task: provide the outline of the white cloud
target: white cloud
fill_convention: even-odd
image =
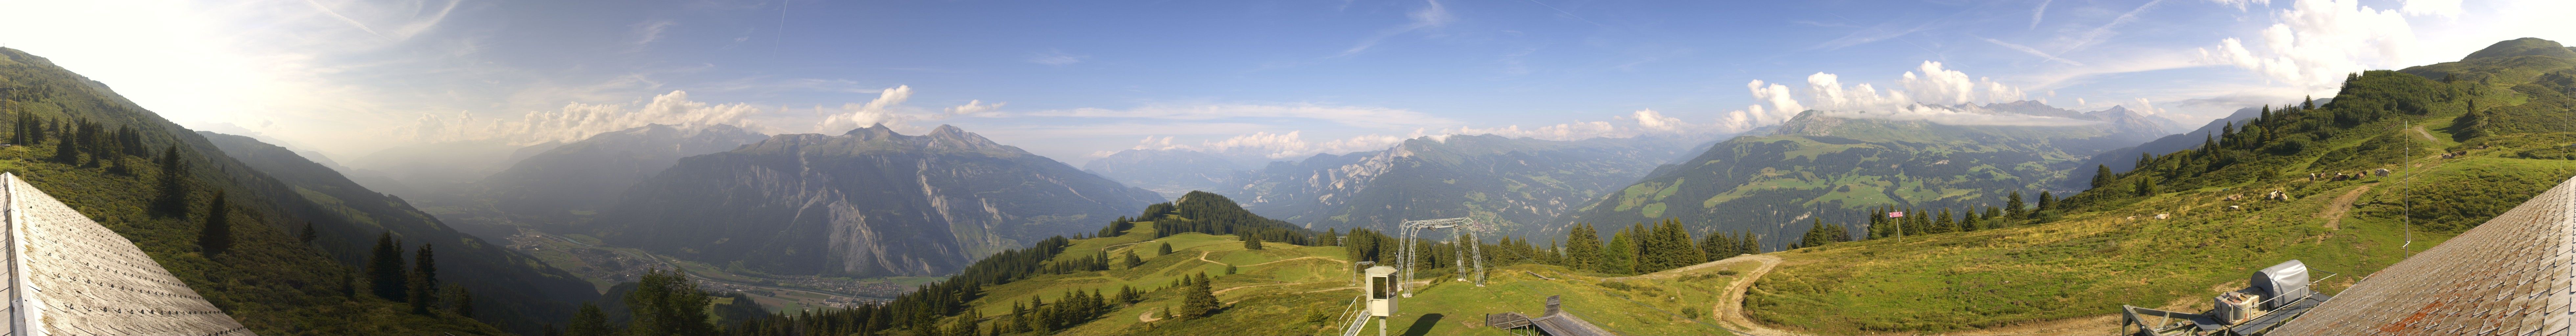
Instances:
[[[479,120],[470,113],[460,112],[452,115],[423,114],[401,132],[413,141],[430,142],[494,139],[523,144],[553,141],[564,142],[577,141],[596,134],[653,124],[666,124],[690,127],[723,124],[754,127],[745,120],[761,111],[747,104],[714,104],[689,100],[685,91],[673,91],[652,98],[649,102],[631,108],[627,105],[570,103],[555,111],[531,111],[515,120]]]
[[[2397,10],[2376,10],[2359,4],[2357,0],[2299,0],[2291,8],[2275,11],[2274,18],[2276,23],[2261,31],[2253,46],[2237,38],[2222,39],[2218,46],[2198,50],[2204,62],[2232,65],[2262,74],[2274,81],[2311,88],[2327,88],[2339,84],[2346,74],[2374,68],[2388,68],[2401,65],[2415,48],[2416,38],[2406,19]]]
[[[1386,39],[1409,32],[1443,27],[1455,21],[1456,17],[1447,11],[1444,5],[1436,0],[1427,0],[1425,7],[1406,13],[1409,20],[1407,24],[1382,30],[1334,56],[1339,57],[1354,55],[1366,51]]]
[[[1634,111],[1631,116],[1621,118],[1633,120],[1638,123],[1639,127],[1649,130],[1668,132],[1677,130],[1688,125],[1679,118],[1667,117],[1656,111],[1649,109]]]
[[[2271,0],[2208,0],[2211,2],[2235,8],[2241,11],[2245,11],[2254,6],[2268,6]]]
[[[946,109],[947,114],[951,116],[968,116],[987,117],[1000,116],[999,109],[1008,103],[1002,102],[998,102],[990,104],[984,104],[979,100],[970,100],[970,102],[964,105],[950,107]]]
[[[678,23],[667,20],[655,20],[641,23],[634,25],[636,40],[631,43],[638,48],[649,45],[661,39],[668,28]]]
[[[1044,52],[1036,53],[1029,56],[1027,61],[1040,64],[1055,66],[1067,65],[1081,62],[1089,57],[1085,55],[1076,55],[1053,49]]]
[[[1031,116],[1102,118],[1129,118],[1195,120],[1246,118],[1291,118],[1320,120],[1353,127],[1384,129],[1403,129],[1454,125],[1456,121],[1420,112],[1396,108],[1324,105],[1308,103],[1268,104],[1252,103],[1177,104],[1162,103],[1127,109],[1084,108],[1065,110],[1053,110],[1023,113]]]
[[[912,93],[908,85],[880,90],[879,97],[863,104],[853,103],[842,106],[837,113],[829,113],[813,132],[825,134],[836,134],[859,128],[880,124],[898,125],[908,118],[895,111],[895,107],[908,100]]]
[[[2461,0],[2406,0],[2401,7],[2402,12],[2408,15],[2425,16],[2438,16],[2448,18],[2456,18],[2464,12]]]
[[[1948,124],[1983,125],[2067,125],[2090,123],[2086,121],[2057,118],[2038,118],[2016,115],[2008,116],[1972,111],[1959,111],[1945,106],[2023,101],[2027,95],[2022,89],[1983,77],[1973,77],[1961,71],[1948,69],[1940,62],[1926,61],[1899,77],[1896,89],[1881,90],[1869,83],[1844,84],[1836,74],[1820,72],[1808,76],[1804,100],[1797,99],[1789,86],[1755,80],[1746,84],[1753,98],[1760,103],[1727,113],[1720,117],[1715,126],[1720,129],[1738,132],[1785,121],[1803,111],[1818,110],[1844,117],[1919,120]]]

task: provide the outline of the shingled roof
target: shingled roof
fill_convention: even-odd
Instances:
[[[2576,296],[2576,267],[2569,267],[2576,259],[2576,179],[2570,179],[2505,213],[2439,245],[2379,271],[2311,311],[2273,331],[2270,335],[2570,335],[2569,318],[2576,308],[2570,306],[2570,296]]]
[[[0,277],[7,284],[0,287],[0,296],[9,302],[0,311],[5,317],[7,335],[139,335],[250,336],[250,332],[172,275],[130,241],[24,182],[15,174],[0,173],[0,209],[5,209],[0,218],[0,235],[5,244],[5,267],[0,267]]]

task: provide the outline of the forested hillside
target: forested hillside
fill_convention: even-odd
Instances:
[[[2066,178],[2080,160],[2105,150],[2129,146],[2163,134],[2159,126],[2121,108],[2082,114],[2027,102],[1960,108],[1972,111],[2014,111],[2024,118],[2060,121],[2067,125],[2028,126],[2006,125],[1949,125],[1930,121],[1869,118],[1838,112],[1809,111],[1786,122],[1774,133],[1739,137],[1719,143],[1697,157],[1659,168],[1640,180],[1576,206],[1556,222],[1616,225],[1679,219],[1695,232],[1753,233],[1770,246],[1785,246],[1799,241],[1814,219],[1837,226],[1858,225],[1876,213],[1912,209],[2001,207],[2019,197],[2036,202],[2053,181]]]
[[[230,156],[205,137],[178,126],[121,97],[107,87],[15,49],[0,49],[0,109],[12,115],[11,146],[0,148],[0,165],[130,240],[209,301],[259,334],[283,335],[422,334],[501,334],[505,330],[533,333],[543,324],[570,316],[572,301],[588,299],[585,292],[546,292],[579,281],[449,230],[397,200],[361,190],[332,190],[336,185],[312,185],[278,177]],[[428,289],[423,293],[368,295],[367,288]],[[419,274],[465,286],[453,293],[433,281],[409,279]],[[408,252],[432,249],[450,251],[439,259]],[[425,259],[441,267],[425,272],[409,266]],[[378,246],[379,238],[401,239],[402,246]]]
[[[2217,290],[2241,285],[2251,270],[2289,260],[2302,260],[2313,270],[2343,274],[2318,285],[2327,293],[2339,292],[2357,279],[2479,224],[2576,173],[2576,161],[2562,154],[2576,142],[2576,85],[2576,62],[2555,41],[2509,40],[2457,62],[2350,74],[2330,103],[2294,101],[2275,104],[2248,121],[2227,125],[2196,148],[2150,155],[2133,163],[2132,169],[2088,181],[2089,190],[2011,220],[2008,227],[1892,237],[1777,253],[1789,260],[1747,294],[1746,316],[1779,329],[1819,333],[1921,333],[2037,324],[2111,314],[2122,304],[2180,310],[2205,308]]]

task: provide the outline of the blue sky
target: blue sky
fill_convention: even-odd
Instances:
[[[1185,148],[1282,158],[1380,148],[1399,139],[1425,135],[1490,133],[1557,139],[1678,133],[1711,135],[1771,123],[1797,109],[1881,110],[1914,103],[1955,104],[2030,99],[2080,111],[2124,106],[2195,124],[2236,108],[2326,94],[2345,72],[2450,61],[2495,41],[2520,37],[2576,40],[2576,27],[2553,18],[2576,10],[2564,1],[2209,1],[1580,1],[804,1],[46,1],[0,0],[0,10],[52,14],[0,22],[0,44],[47,56],[193,128],[256,132],[343,158],[401,144],[482,139],[525,143],[569,139],[649,123],[741,123],[769,133],[835,133],[879,121],[912,133],[948,123],[1070,163],[1127,147]]]

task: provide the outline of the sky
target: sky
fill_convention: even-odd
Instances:
[[[1384,148],[1403,139],[1443,134],[1493,134],[1563,140],[1660,134],[1721,134],[1776,123],[1800,110],[1895,111],[1911,106],[2032,100],[2086,112],[2120,105],[2194,126],[2238,108],[2330,95],[2345,73],[2451,61],[2497,41],[2527,36],[2576,42],[2576,2],[2559,0],[1651,1],[1528,0],[1458,1],[942,1],[686,0],[680,1],[0,0],[0,46],[25,50],[97,80],[153,111],[191,128],[257,133],[342,159],[403,145],[484,139],[522,144],[569,140],[646,124],[736,124],[767,133],[840,133],[879,122],[914,135],[945,123],[1072,164],[1130,148],[1192,149],[1281,159]]]

